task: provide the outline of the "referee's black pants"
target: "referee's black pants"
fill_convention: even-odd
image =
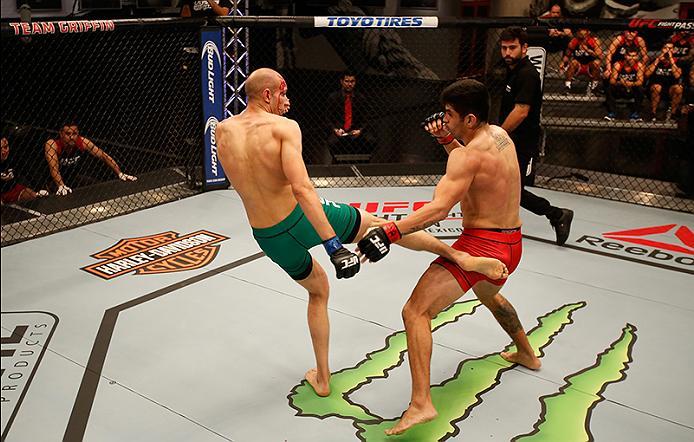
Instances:
[[[521,183],[521,198],[520,205],[525,209],[539,216],[545,216],[551,221],[556,221],[561,217],[562,213],[561,209],[554,206],[546,199],[534,194],[526,189],[525,185],[532,186],[534,183],[537,158],[538,154],[534,154],[517,150],[517,155],[520,169]],[[528,165],[531,165],[531,170],[528,172]]]

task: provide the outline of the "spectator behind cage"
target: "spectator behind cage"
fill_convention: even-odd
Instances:
[[[564,51],[566,48],[573,35],[571,30],[567,28],[561,29],[553,28],[549,28],[548,31],[549,38],[548,43],[544,48],[549,52],[555,52]],[[551,5],[550,9],[538,18],[545,19],[557,19],[562,18],[562,10],[559,4],[556,3]]]
[[[645,76],[648,80],[651,104],[651,120],[656,122],[656,113],[661,98],[661,94],[667,94],[670,100],[670,106],[665,118],[667,120],[678,115],[679,107],[684,90],[682,83],[682,70],[677,64],[673,54],[674,46],[672,42],[666,42],[663,46],[660,54],[653,62],[649,64],[645,70]]]
[[[646,42],[642,37],[638,35],[637,31],[631,30],[627,30],[615,37],[610,44],[605,54],[605,61],[603,75],[608,82],[612,74],[611,69],[616,62],[624,60],[628,50],[633,49],[638,50],[639,60],[644,66],[648,63],[648,54]]]
[[[224,16],[228,15],[232,7],[231,0],[183,0],[180,12],[180,17],[205,17]]]
[[[599,39],[591,34],[589,30],[585,28],[580,28],[576,33],[576,35],[569,43],[562,61],[560,65],[560,70],[567,69],[565,85],[567,92],[571,92],[573,78],[577,75],[585,75],[589,77],[590,81],[587,90],[588,95],[593,93],[598,85],[598,81],[600,77],[600,69],[602,53],[601,44]]]
[[[12,203],[32,200],[44,196],[48,195],[48,191],[42,190],[36,192],[18,181],[16,169],[13,160],[9,155],[10,151],[9,141],[7,137],[0,138],[1,155],[0,168],[1,190],[1,199],[2,203]]]
[[[639,60],[639,51],[635,48],[630,48],[627,52],[625,59],[617,62],[612,66],[611,75],[607,89],[607,98],[606,102],[608,109],[608,113],[604,118],[610,122],[617,118],[616,99],[621,98],[630,99],[630,107],[631,113],[629,118],[633,122],[642,121],[639,111],[643,95],[641,89],[644,82],[644,66]]]
[[[79,135],[78,124],[66,123],[59,132],[59,137],[55,139],[50,139],[45,143],[44,150],[45,158],[48,164],[51,177],[55,185],[57,195],[62,196],[72,193],[72,189],[63,181],[63,176],[72,179],[76,177],[76,173],[81,156],[85,152],[104,162],[116,175],[121,181],[136,181],[137,177],[123,173],[117,163],[106,153],[95,145],[92,141]]]
[[[683,75],[686,79],[689,73],[694,55],[694,32],[690,31],[683,31],[673,34],[670,40],[673,44],[673,54],[677,64],[683,71]]]
[[[329,120],[329,126],[328,147],[334,159],[339,161],[341,155],[372,155],[375,145],[375,140],[366,127],[366,113],[367,99],[355,90],[357,82],[356,76],[350,72],[344,72],[340,78],[340,90],[334,92],[329,95],[327,103],[327,116]]]

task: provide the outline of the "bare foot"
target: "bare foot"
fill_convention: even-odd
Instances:
[[[385,431],[386,435],[396,435],[401,434],[413,426],[433,420],[437,417],[437,413],[435,409],[432,405],[430,405],[424,409],[418,409],[412,406],[407,409],[400,420],[396,424],[395,426]]]
[[[467,255],[468,256],[462,256],[456,259],[456,263],[464,270],[469,271],[473,271],[484,275],[493,280],[503,279],[508,277],[509,273],[506,265],[497,259],[484,257],[475,257]]]
[[[516,352],[512,353],[506,352],[501,352],[501,357],[506,360],[510,362],[519,364],[533,370],[538,370],[541,366],[541,360],[534,355],[528,355],[524,353]]]
[[[318,396],[325,397],[329,395],[330,391],[329,380],[321,383],[318,379],[317,369],[313,368],[306,372],[305,378],[312,387]]]

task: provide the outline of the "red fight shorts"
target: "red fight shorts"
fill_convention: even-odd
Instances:
[[[1,194],[1,199],[3,203],[11,203],[18,202],[19,198],[21,194],[26,188],[26,187],[20,184],[15,184],[10,190],[6,192]]]
[[[590,74],[590,66],[591,62],[590,62],[586,64],[580,64],[580,65],[578,72],[574,75],[582,75],[589,76]]]
[[[510,275],[514,272],[520,261],[522,253],[522,236],[521,229],[484,229],[466,228],[452,247],[457,250],[464,251],[472,256],[496,258],[506,265]],[[454,276],[463,290],[467,291],[481,280],[487,281],[499,287],[505,283],[507,279],[492,280],[479,273],[465,271],[447,258],[439,257],[433,263],[443,266]]]

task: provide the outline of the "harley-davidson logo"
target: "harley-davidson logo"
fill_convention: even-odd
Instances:
[[[90,256],[103,261],[81,268],[85,271],[107,280],[133,272],[137,275],[167,273],[196,269],[203,267],[213,261],[219,250],[219,243],[229,238],[212,232],[202,230],[183,235],[173,231],[164,232],[149,236],[123,239],[111,247],[103,251],[96,253]]]

